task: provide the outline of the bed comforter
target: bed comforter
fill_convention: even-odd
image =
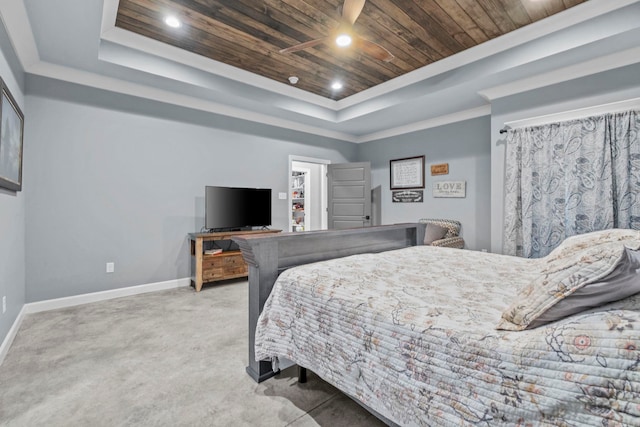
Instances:
[[[257,361],[283,356],[313,371],[325,380],[393,422],[405,426],[454,426],[469,425],[640,426],[640,299],[638,295],[531,330],[516,332],[495,330],[502,312],[508,306],[519,288],[534,279],[539,261],[455,249],[418,246],[379,254],[364,254],[297,267],[284,272],[278,279],[258,323],[255,349]]]

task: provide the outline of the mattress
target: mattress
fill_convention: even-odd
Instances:
[[[541,261],[455,249],[418,246],[376,254],[364,254],[291,268],[280,275],[258,321],[255,345],[256,360],[267,360],[285,357],[313,371],[326,381],[394,423],[405,426],[518,425],[599,426],[640,425],[640,299],[638,295],[534,329],[517,332],[495,330],[501,314],[514,298],[518,289],[535,278]]]

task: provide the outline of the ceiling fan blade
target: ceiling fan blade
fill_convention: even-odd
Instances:
[[[298,44],[290,47],[286,48],[280,50],[279,53],[285,54],[286,53],[296,52],[302,50],[324,43],[327,39],[327,37],[317,39]]]
[[[342,18],[350,24],[353,25],[359,16],[365,4],[365,0],[345,0],[343,5],[342,12]]]
[[[376,43],[360,37],[356,37],[355,46],[366,54],[378,60],[389,62],[396,57],[392,54],[385,48]]]

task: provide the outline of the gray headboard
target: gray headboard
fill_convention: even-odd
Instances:
[[[234,237],[233,239],[240,247],[245,261],[249,266],[249,365],[246,372],[256,381],[260,382],[274,375],[269,361],[255,362],[254,346],[255,332],[258,318],[278,276],[285,269],[300,265],[363,253],[375,253],[423,244],[426,224],[410,223],[355,229],[276,234]]]

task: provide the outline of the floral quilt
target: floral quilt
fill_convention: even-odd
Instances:
[[[503,426],[510,425],[581,426],[640,426],[640,294],[535,329],[516,332],[495,330],[495,325],[520,289],[537,276],[541,261],[448,248],[418,246],[379,254],[364,254],[297,267],[286,271],[279,277],[259,319],[255,345],[256,359],[263,360],[283,356],[313,371],[325,380],[394,423],[405,426]]]

